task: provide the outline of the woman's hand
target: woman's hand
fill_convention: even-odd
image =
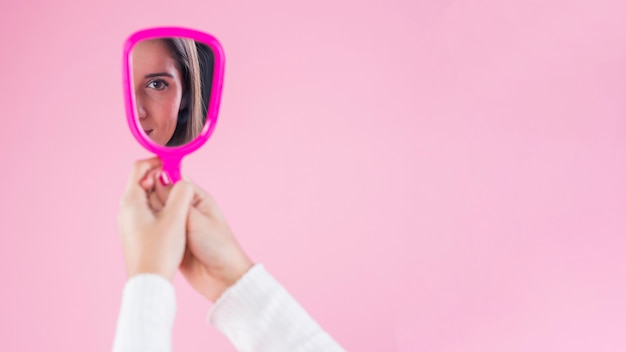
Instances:
[[[187,181],[193,186],[195,193],[192,206],[189,210],[187,221],[187,245],[180,269],[184,276],[195,289],[209,300],[215,302],[224,291],[232,285],[252,267],[253,263],[238,244],[229,226],[214,200],[210,195],[190,181]],[[155,196],[149,198],[151,207],[155,209],[167,208],[172,200],[176,187],[180,182],[173,187],[169,186],[163,186],[156,173],[152,173],[152,178],[141,185],[148,189],[153,186],[156,188]]]
[[[129,278],[142,273],[151,273],[158,274],[171,281],[184,256],[186,240],[185,230],[187,218],[194,194],[194,189],[192,185],[186,182],[179,182],[171,188],[167,204],[157,210],[149,207],[156,195],[155,184],[154,180],[157,176],[161,166],[159,158],[152,158],[147,160],[136,162],[130,176],[126,190],[122,198],[118,221],[125,257],[127,274]]]

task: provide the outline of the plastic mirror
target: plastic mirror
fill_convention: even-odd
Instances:
[[[216,125],[223,83],[224,67],[224,57],[223,50],[218,40],[209,34],[190,29],[173,27],[158,27],[139,31],[131,35],[125,42],[123,56],[123,86],[128,124],[133,135],[141,145],[161,159],[166,183],[174,183],[181,179],[180,166],[183,157],[199,148],[209,139]]]

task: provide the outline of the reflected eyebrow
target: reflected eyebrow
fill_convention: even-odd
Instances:
[[[161,76],[165,76],[173,78],[175,77],[172,74],[164,72],[159,72],[161,73],[153,73],[145,75],[145,78],[152,78]]]

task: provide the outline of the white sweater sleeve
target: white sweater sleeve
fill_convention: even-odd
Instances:
[[[159,274],[140,274],[128,280],[124,288],[122,300],[113,347],[114,352],[132,352],[140,351],[163,352],[171,351],[172,341],[172,329],[176,310],[175,291],[173,285]]]
[[[225,291],[211,308],[208,315],[208,321],[224,334],[233,344],[238,351],[291,351],[344,351],[307,313],[281,285],[266,271],[262,265],[258,264],[253,267],[234,285]]]
[[[208,316],[209,322],[228,337],[238,351],[292,351],[296,352],[313,351],[344,351],[304,310],[274,278],[258,263],[252,268],[234,285],[225,291],[211,309]],[[172,284],[164,278],[155,274],[142,274],[133,277],[125,284],[113,347],[113,352],[131,352],[142,351],[169,352],[172,348],[172,331],[176,310],[175,292]]]

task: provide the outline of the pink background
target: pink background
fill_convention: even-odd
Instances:
[[[218,127],[209,143],[185,160],[182,170],[214,194],[247,252],[271,271],[339,342],[352,351],[626,351],[626,19],[624,0],[548,1],[317,1],[306,3],[279,1],[181,1],[91,2],[59,1],[1,2],[1,98],[0,161],[2,165],[0,273],[0,349],[10,351],[107,351],[111,346],[125,275],[115,219],[123,187],[134,160],[149,156],[133,139],[126,125],[121,84],[121,46],[130,32],[150,26],[179,25],[206,31],[221,39],[227,56],[224,94]],[[209,305],[179,277],[175,281],[179,305],[174,335],[176,351],[231,351],[230,343],[204,321]]]

